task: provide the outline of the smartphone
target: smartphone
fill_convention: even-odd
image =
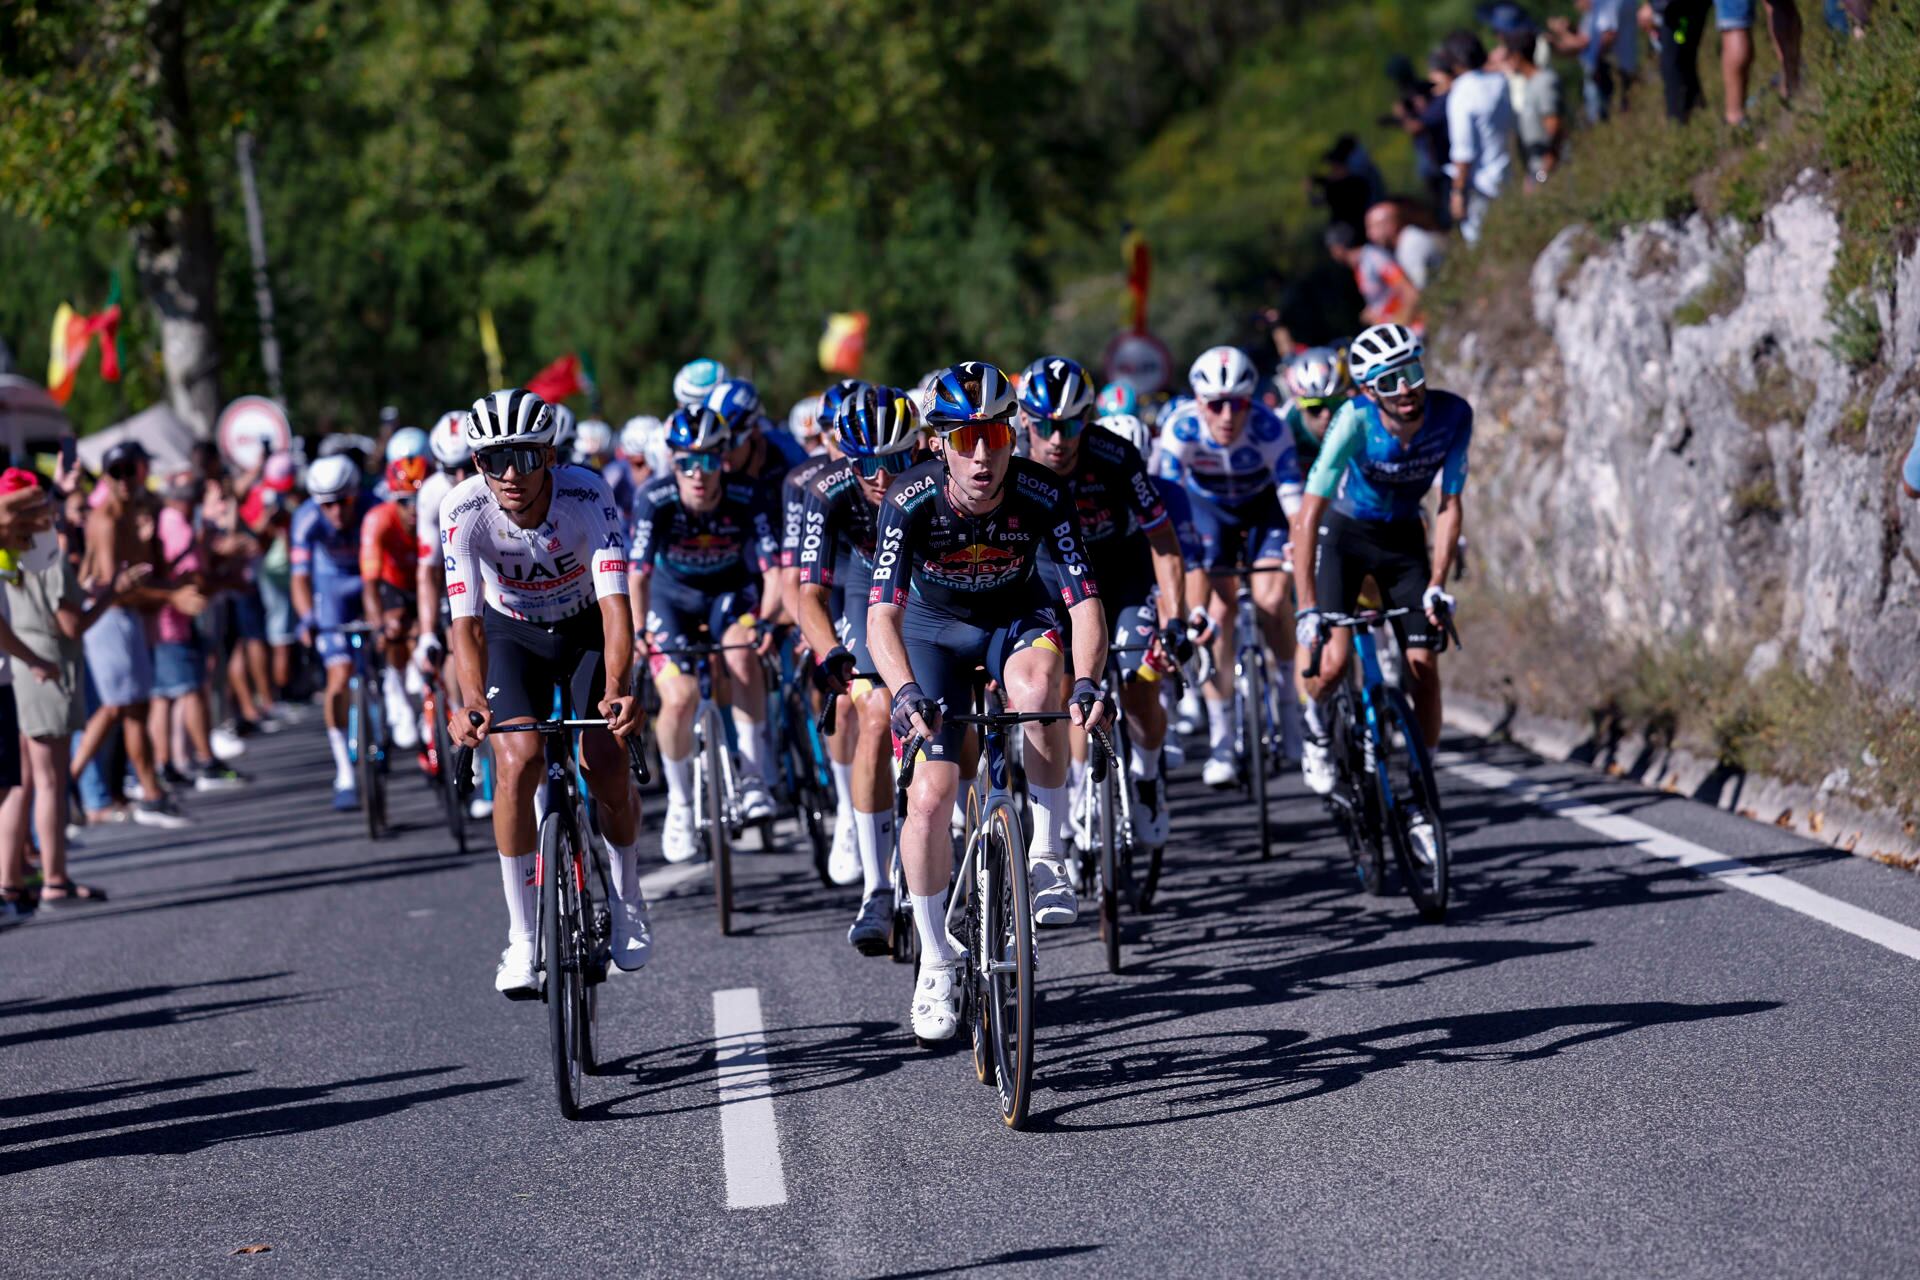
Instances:
[[[60,454],[61,475],[71,471],[75,463],[77,455],[77,441],[76,437],[70,435],[61,437],[59,448]]]

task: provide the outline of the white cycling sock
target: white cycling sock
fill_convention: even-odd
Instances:
[[[693,767],[693,758],[691,754],[678,760],[667,758],[662,754],[662,762],[667,784],[670,806],[685,807],[692,804],[691,793]]]
[[[1210,752],[1217,754],[1228,748],[1232,735],[1232,704],[1230,700],[1220,699],[1208,692],[1204,699],[1208,715],[1208,732]]]
[[[967,781],[963,779],[962,785],[953,805],[951,828],[955,831],[965,831],[966,807],[965,798],[968,792]]]
[[[386,698],[390,706],[395,707],[406,705],[408,700],[401,673],[392,666],[384,666],[382,670],[382,687]]]
[[[532,942],[537,916],[535,867],[536,859],[533,853],[500,857],[503,888],[509,916],[509,942]]]
[[[934,895],[909,894],[915,925],[920,937],[923,955],[936,962],[947,963],[958,957],[958,950],[945,927],[948,893],[943,890]]]
[[[852,810],[855,823],[857,844],[864,880],[863,896],[868,897],[889,887],[889,874],[894,836],[894,812],[889,809],[878,813],[869,813]]]
[[[636,834],[636,840],[626,845],[620,845],[607,838],[606,844],[610,854],[611,885],[614,896],[622,901],[633,901],[645,908],[644,895],[639,884],[639,841]]]
[[[1306,735],[1317,741],[1324,741],[1327,736],[1325,721],[1325,706],[1319,699],[1307,698],[1302,708],[1302,715]]]
[[[1070,791],[1073,795],[1079,795],[1085,785],[1088,767],[1087,761],[1083,759],[1075,759],[1070,761],[1068,786]]]
[[[1153,779],[1158,777],[1161,748],[1136,745],[1133,752],[1130,772],[1135,779]]]
[[[1070,818],[1068,800],[1069,792],[1066,786],[1043,787],[1029,780],[1029,793],[1033,814],[1033,831],[1029,845],[1030,857],[1057,857],[1066,844],[1067,824]]]
[[[743,780],[749,777],[756,779],[763,778],[760,762],[762,758],[761,723],[748,717],[744,711],[737,707],[732,710],[733,721],[736,731],[739,760],[739,772]]]
[[[829,760],[830,767],[836,795],[838,819],[836,825],[844,825],[854,820],[850,817],[854,812],[854,805],[852,795],[852,764]]]
[[[329,727],[326,732],[336,768],[334,785],[336,790],[350,788],[355,785],[355,776],[345,730]]]

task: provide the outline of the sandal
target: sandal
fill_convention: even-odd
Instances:
[[[40,906],[58,909],[61,905],[99,903],[107,900],[106,891],[96,887],[77,883],[70,880],[48,881],[43,884],[40,894]]]

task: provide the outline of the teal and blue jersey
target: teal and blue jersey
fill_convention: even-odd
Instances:
[[[1307,481],[1307,492],[1331,500],[1335,510],[1353,519],[1384,522],[1420,519],[1422,501],[1438,476],[1443,495],[1460,495],[1466,482],[1473,416],[1471,406],[1459,396],[1445,391],[1429,391],[1422,423],[1411,439],[1403,442],[1383,423],[1379,407],[1369,396],[1354,397],[1337,410]]]

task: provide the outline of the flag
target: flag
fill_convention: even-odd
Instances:
[[[122,314],[118,301],[112,301],[103,311],[90,315],[77,312],[65,301],[57,309],[52,328],[47,386],[55,402],[65,405],[71,397],[76,375],[95,336],[101,340],[100,373],[105,381],[118,381],[120,374],[117,347],[117,326]]]
[[[1127,288],[1131,298],[1131,332],[1147,333],[1147,301],[1151,267],[1150,252],[1143,233],[1128,224],[1123,240],[1122,251],[1127,273]]]
[[[496,328],[490,309],[482,308],[477,314],[479,337],[487,365],[488,387],[497,388],[503,386],[503,359]]]
[[[553,361],[525,384],[527,390],[531,391],[550,404],[557,404],[585,389],[586,385],[581,376],[581,361],[579,355],[569,354]]]
[[[865,312],[831,314],[818,345],[818,359],[822,371],[858,378],[862,365],[869,320]]]
[[[596,417],[604,413],[601,391],[595,366],[590,353],[583,349],[579,354],[581,367],[581,377],[588,395],[592,412]]]

